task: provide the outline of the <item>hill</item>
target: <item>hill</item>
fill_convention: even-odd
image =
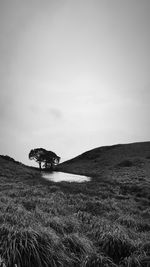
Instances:
[[[79,174],[95,176],[101,174],[105,171],[116,168],[117,167],[136,167],[140,166],[149,162],[150,156],[150,142],[138,142],[140,143],[122,144],[115,145],[109,146],[105,146],[93,149],[82,154],[72,159],[67,161],[60,164],[59,163],[58,169],[61,171]]]
[[[59,165],[58,169],[81,174],[85,174],[92,177],[91,182],[77,183],[70,183],[64,182],[56,183],[46,180],[41,177],[41,172],[37,169],[31,168],[19,163],[7,156],[0,156],[0,267],[4,261],[3,267],[26,267],[24,266],[32,267],[36,266],[47,267],[78,267],[146,267],[150,266],[150,156],[150,142],[140,143],[97,148]]]

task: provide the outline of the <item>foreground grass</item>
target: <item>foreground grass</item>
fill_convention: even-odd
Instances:
[[[80,184],[63,182],[57,183],[50,182],[41,178],[40,172],[1,158],[0,159],[0,267],[3,261],[5,267],[33,267],[37,266],[44,267],[66,266],[96,267],[117,266],[121,267],[150,266],[150,198],[149,193],[150,185],[149,176],[144,174],[142,165],[136,166],[126,166],[127,162],[108,170],[104,173],[95,173],[91,182],[84,183]],[[149,167],[149,159],[145,159],[146,171]]]

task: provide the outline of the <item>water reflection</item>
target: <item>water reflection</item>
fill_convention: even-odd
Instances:
[[[59,182],[63,181],[70,182],[76,182],[80,183],[83,182],[90,181],[90,177],[79,175],[67,173],[59,172],[50,172],[52,173],[43,172],[42,177],[54,182]]]

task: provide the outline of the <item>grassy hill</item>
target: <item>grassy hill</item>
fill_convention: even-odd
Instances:
[[[88,175],[95,175],[100,174],[105,170],[112,169],[116,167],[120,164],[125,165],[125,167],[128,167],[128,164],[133,166],[137,166],[143,163],[146,163],[149,158],[150,160],[150,142],[142,142],[140,143],[122,144],[109,146],[105,146],[93,149],[82,154],[74,158],[63,163],[58,166],[59,170],[74,173]]]
[[[3,260],[5,267],[32,267],[36,266],[45,267],[78,267],[146,267],[150,266],[150,142],[139,143],[97,148],[87,152],[69,161],[63,163],[58,166],[58,170],[88,175],[92,177],[91,182],[85,182],[80,184],[63,182],[59,183],[50,182],[42,178],[40,171],[26,166],[13,160],[8,157],[0,156],[0,267]]]

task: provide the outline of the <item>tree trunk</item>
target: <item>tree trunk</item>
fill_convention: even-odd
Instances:
[[[39,167],[41,171],[41,162],[39,162]]]

